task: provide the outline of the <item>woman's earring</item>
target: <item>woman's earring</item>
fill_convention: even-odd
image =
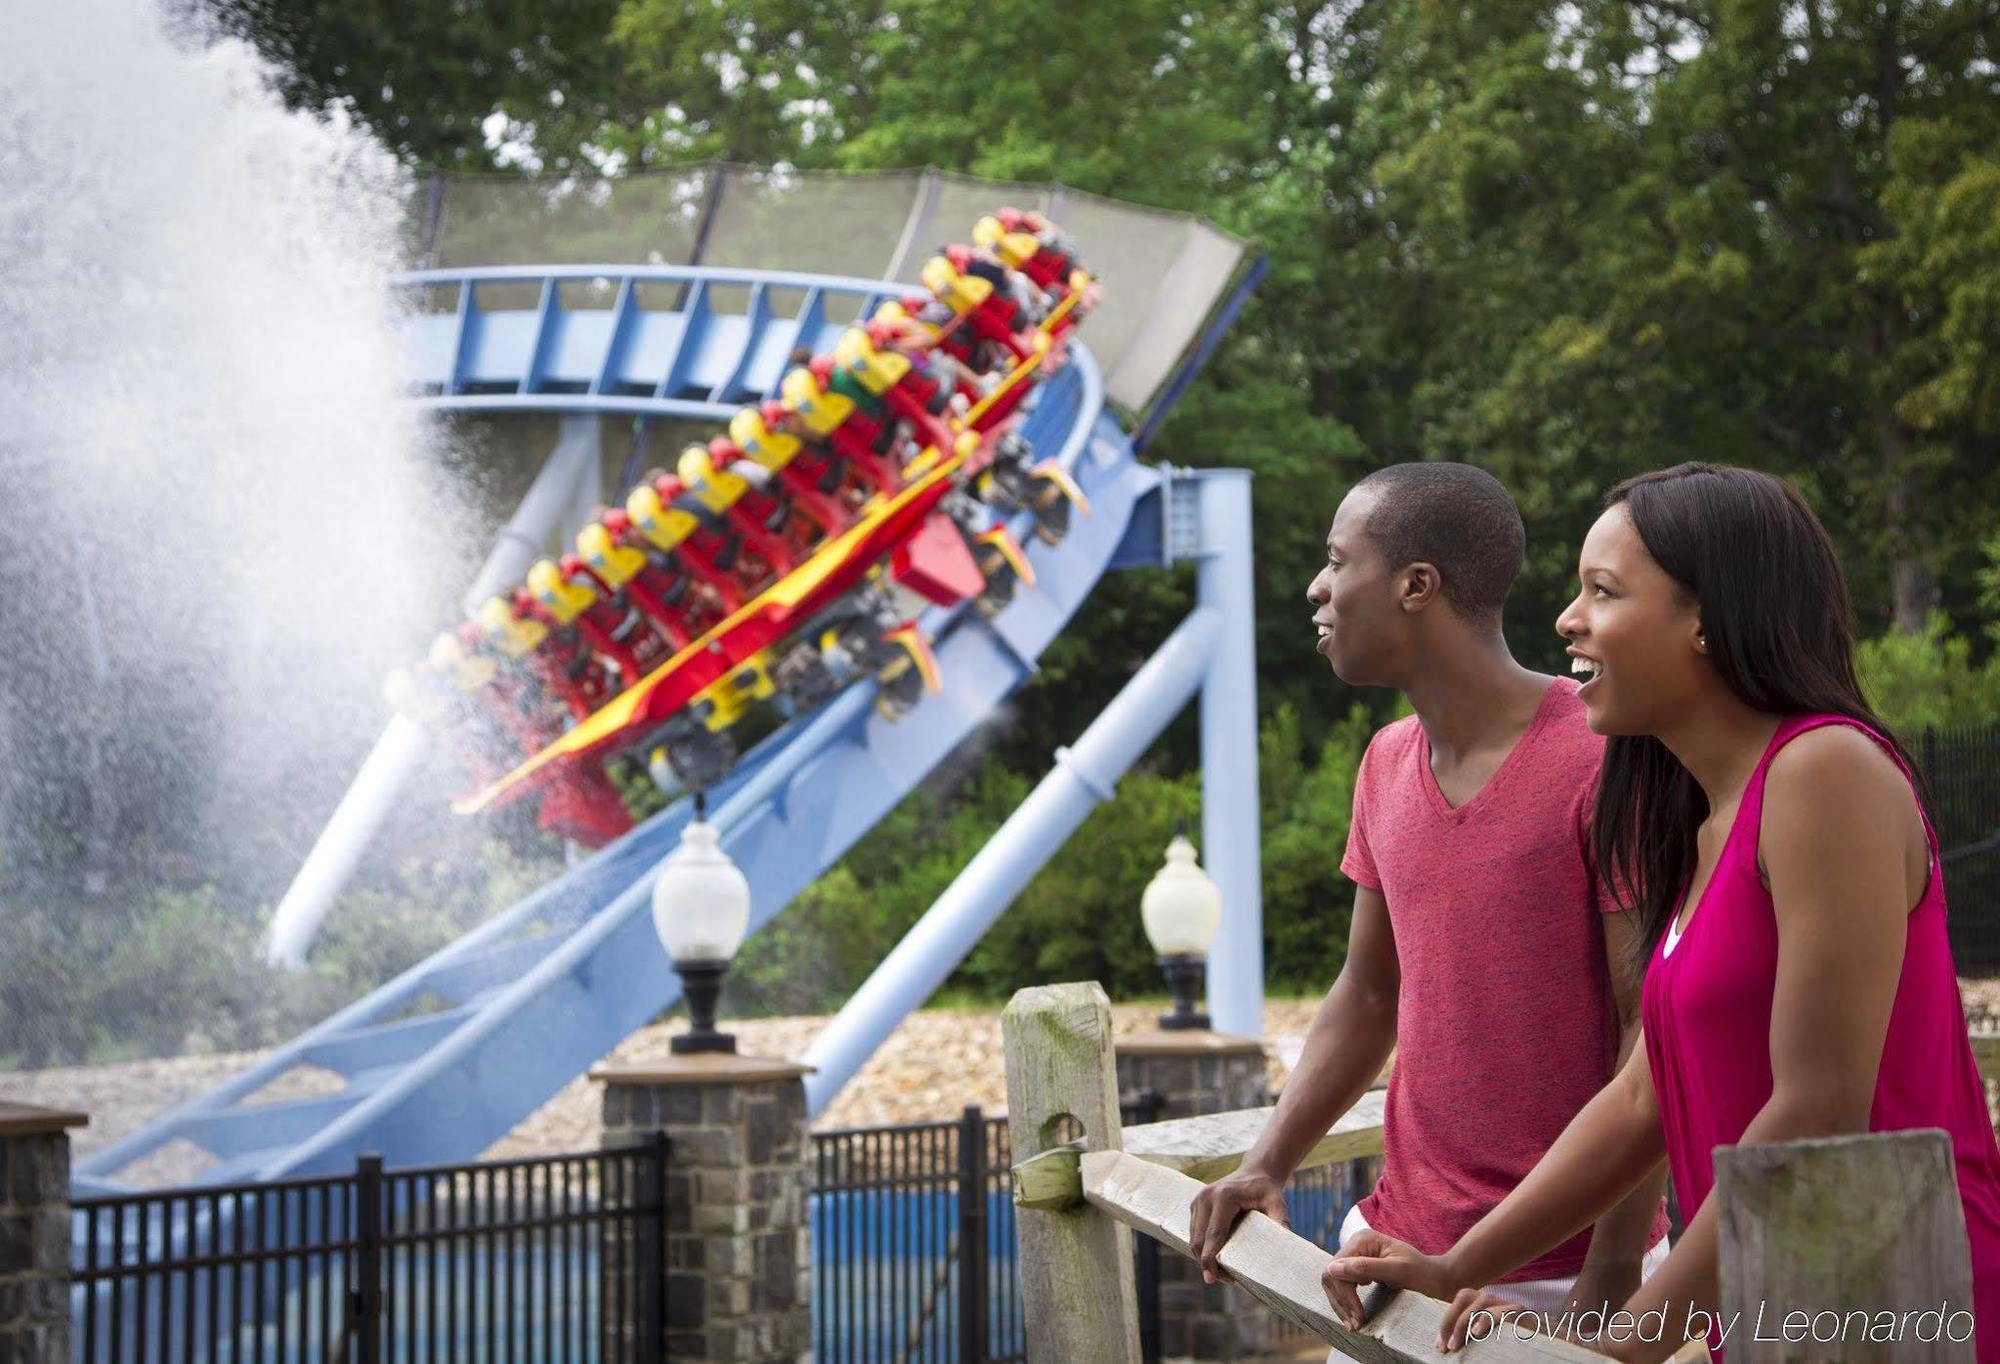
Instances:
[[[1705,634],[1697,634],[1697,644],[1698,648],[1705,652],[1707,647]]]

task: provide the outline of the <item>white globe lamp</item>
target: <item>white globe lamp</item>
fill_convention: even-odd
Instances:
[[[1221,906],[1219,890],[1199,864],[1194,846],[1187,838],[1184,820],[1167,847],[1164,864],[1145,888],[1140,906],[1146,934],[1156,952],[1174,1000],[1173,1011],[1159,1020],[1161,1029],[1207,1029],[1211,1019],[1195,1006],[1203,990],[1206,955],[1220,926]]]
[[[682,981],[691,1021],[690,1031],[672,1038],[671,1048],[676,1054],[735,1051],[734,1037],[715,1030],[714,1021],[724,975],[747,930],[751,895],[746,878],[720,846],[718,830],[706,818],[705,795],[697,793],[694,819],[685,827],[679,847],[663,862],[652,887],[652,913],[656,931]]]

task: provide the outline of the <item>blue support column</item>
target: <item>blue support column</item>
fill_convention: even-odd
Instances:
[[[1129,681],[1071,748],[1058,750],[1053,768],[824,1028],[801,1059],[816,1070],[805,1081],[809,1114],[821,1113],[896,1026],[942,983],[1014,898],[1064,844],[1098,803],[1110,799],[1117,780],[1139,759],[1186,704],[1227,626],[1213,610],[1197,608]]]
[[[571,494],[570,505],[558,530],[554,550],[557,557],[571,549],[576,535],[595,520],[595,513],[604,502],[603,473],[601,459],[602,439],[601,418],[591,417],[563,417],[563,440],[575,442],[580,448],[576,457],[576,479]]]
[[[468,615],[475,614],[488,596],[510,589],[524,578],[528,568],[547,551],[549,537],[562,529],[566,519],[573,515],[586,484],[595,489],[600,446],[599,419],[594,413],[564,415],[560,421],[558,440],[509,523],[501,529],[494,547],[461,601]]]
[[[1263,992],[1260,831],[1250,473],[1245,470],[1204,470],[1192,480],[1199,489],[1200,548],[1197,572],[1198,604],[1219,614],[1221,629],[1208,662],[1199,704],[1203,781],[1202,862],[1221,893],[1223,920],[1208,962],[1207,999],[1216,1032],[1261,1037]]]

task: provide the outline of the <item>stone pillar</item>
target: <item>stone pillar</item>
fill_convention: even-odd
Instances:
[[[1269,1103],[1265,1052],[1258,1040],[1200,1030],[1147,1031],[1117,1041],[1116,1073],[1122,1101],[1130,1105],[1142,1089],[1151,1089],[1159,1100],[1159,1121],[1259,1107]],[[1196,1263],[1171,1252],[1160,1253],[1160,1352],[1166,1360],[1230,1361],[1263,1359],[1273,1351],[1275,1317],[1245,1291],[1234,1285],[1204,1285]]]
[[[0,1364],[68,1364],[71,1357],[69,1286],[71,1277],[71,1215],[69,1201],[69,1129],[87,1123],[85,1115],[0,1102]]]
[[[810,1299],[811,1263],[806,1200],[809,1152],[802,1078],[811,1068],[796,1063],[727,1053],[695,1053],[651,1063],[597,1067],[590,1075],[603,1083],[602,1138],[606,1147],[634,1145],[664,1131],[670,1143],[666,1184],[666,1352],[678,1364],[731,1361],[803,1364],[811,1357]]]

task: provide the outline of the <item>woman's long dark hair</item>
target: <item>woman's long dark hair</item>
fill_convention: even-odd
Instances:
[[[1781,716],[1831,712],[1859,720],[1886,736],[1908,764],[1908,753],[1866,701],[1856,673],[1849,594],[1831,539],[1804,500],[1785,482],[1760,472],[1729,466],[1689,463],[1628,479],[1611,490],[1604,506],[1625,505],[1650,556],[1697,601],[1709,656],[1730,692],[1753,709]],[[1639,913],[1641,963],[1652,951],[1673,918],[1697,866],[1697,829],[1709,813],[1707,797],[1695,779],[1658,738],[1618,735],[1607,742],[1597,794],[1591,839],[1595,862],[1615,898]]]

